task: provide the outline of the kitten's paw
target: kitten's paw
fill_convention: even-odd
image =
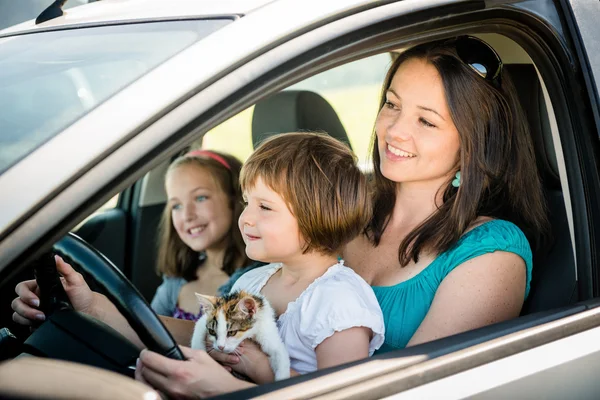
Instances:
[[[280,381],[286,379],[290,377],[290,371],[289,369],[286,371],[277,372],[275,375],[275,379],[276,381]]]
[[[279,370],[275,371],[274,372],[275,381],[279,381],[284,379],[288,379],[290,376],[290,369],[288,368],[285,369],[281,368]]]
[[[275,381],[286,379],[290,377],[290,365],[289,358],[283,357],[277,360],[273,360],[272,367],[274,374]],[[286,355],[287,357],[287,352]]]

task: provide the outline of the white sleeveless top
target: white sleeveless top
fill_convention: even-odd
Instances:
[[[278,317],[277,324],[280,335],[290,355],[291,368],[301,374],[317,371],[317,361],[315,349],[320,343],[337,332],[354,327],[366,327],[371,329],[373,333],[369,348],[369,356],[382,345],[384,338],[384,324],[383,315],[373,291],[369,285],[357,274],[341,262],[334,265],[307,287],[295,301],[289,303],[286,311]],[[282,267],[281,263],[276,263],[257,268],[242,275],[232,287],[231,292],[243,290],[258,295],[270,277]]]

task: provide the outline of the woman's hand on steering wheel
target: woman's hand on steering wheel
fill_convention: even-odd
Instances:
[[[91,315],[94,315],[96,299],[96,295],[90,288],[85,281],[82,275],[75,270],[59,256],[55,256],[56,267],[61,276],[61,281],[64,289],[74,309],[77,311]],[[15,290],[18,297],[14,299],[11,305],[13,312],[13,320],[22,325],[31,325],[35,321],[43,321],[46,317],[39,309],[39,288],[35,279],[21,282],[16,286]]]

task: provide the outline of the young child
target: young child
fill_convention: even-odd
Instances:
[[[244,252],[244,243],[235,223],[241,214],[243,206],[239,178],[241,164],[235,157],[207,150],[194,150],[178,158],[170,165],[165,178],[165,187],[168,199],[160,224],[160,242],[158,256],[158,270],[163,276],[163,282],[159,287],[151,303],[153,310],[159,314],[183,319],[196,320],[200,317],[198,304],[194,292],[216,294],[218,287],[227,282],[230,275],[239,268],[250,263]]]
[[[263,295],[275,310],[279,332],[289,353],[292,370],[302,374],[367,357],[380,347],[384,339],[384,323],[381,310],[370,286],[357,274],[345,265],[339,256],[343,247],[363,230],[370,216],[370,203],[366,179],[357,166],[355,157],[347,146],[325,134],[309,133],[287,133],[275,136],[261,144],[242,167],[240,180],[246,206],[239,219],[239,226],[246,244],[246,254],[252,259],[272,263],[247,272],[233,285],[232,292],[240,290]]]

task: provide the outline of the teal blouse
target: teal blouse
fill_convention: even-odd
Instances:
[[[513,223],[503,220],[492,220],[480,225],[463,235],[453,247],[441,254],[422,271],[417,275],[394,286],[372,286],[383,313],[385,326],[385,342],[378,352],[383,352],[405,347],[425,317],[430,307],[436,292],[442,281],[454,268],[471,259],[484,254],[499,251],[512,252],[522,257],[526,265],[526,283],[525,298],[529,294],[532,269],[532,254],[530,246],[523,232]]]

